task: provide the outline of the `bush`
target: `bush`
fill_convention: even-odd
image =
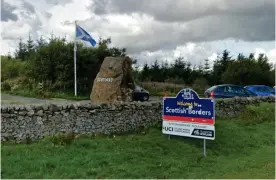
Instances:
[[[1,90],[3,90],[10,91],[11,89],[11,87],[9,83],[5,81],[6,82],[2,82],[1,85]]]
[[[2,86],[4,86],[3,85],[7,87],[9,89],[2,89],[5,90],[9,90],[13,91],[19,89],[31,89],[33,86],[33,82],[32,80],[25,77],[26,76],[20,76],[22,77],[11,78],[13,79],[8,79],[3,82],[2,81]],[[1,88],[5,88],[3,87],[1,87]]]
[[[275,104],[273,103],[262,103],[258,105],[252,105],[246,106],[246,108],[244,112],[239,115],[239,119],[241,119],[243,123],[248,124],[256,124],[268,121],[274,121],[275,119]]]
[[[197,93],[202,94],[203,94],[205,90],[209,87],[208,82],[205,78],[197,78],[194,82],[192,86],[193,90],[195,90]]]
[[[30,64],[27,63],[29,62],[19,60],[17,59],[9,59],[2,57],[1,60],[1,82],[6,81],[4,80],[15,78],[21,76],[26,76],[29,72],[30,68]]]
[[[48,142],[52,143],[52,145],[56,146],[61,145],[62,145],[62,146],[71,144],[74,140],[75,138],[75,134],[72,132],[68,133],[61,133],[54,135],[49,136],[44,138],[42,141],[44,143],[48,143]]]

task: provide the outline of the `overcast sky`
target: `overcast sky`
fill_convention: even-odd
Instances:
[[[86,30],[97,40],[101,37],[105,38],[111,37],[112,41],[112,45],[119,47],[126,47],[130,56],[136,58],[141,65],[146,62],[151,63],[156,59],[160,61],[165,60],[171,61],[176,57],[182,56],[193,64],[203,64],[205,58],[214,59],[223,49],[228,49],[232,55],[236,56],[238,52],[247,55],[252,52],[257,54],[261,53],[265,53],[271,62],[276,62],[275,35],[275,0],[1,0],[1,54],[6,55],[9,51],[13,53],[18,43],[19,36],[26,40],[29,33],[35,38],[40,36],[49,37],[51,32],[58,36],[67,36],[68,40],[73,40],[74,34],[74,26],[72,22],[78,19],[78,24]]]

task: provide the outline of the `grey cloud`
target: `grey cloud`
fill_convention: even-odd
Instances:
[[[275,0],[267,0],[263,1],[257,0],[238,0],[234,1],[224,0],[199,0],[195,1],[187,0],[158,0],[158,2],[154,0],[115,0],[94,0],[92,4],[89,8],[97,14],[120,13],[129,13],[138,12],[148,14],[154,16],[156,20],[160,21],[173,22],[181,22],[193,20],[199,18],[206,16],[214,15],[233,14],[257,14],[265,12],[274,12]]]
[[[166,34],[172,34],[172,38],[176,44],[180,41],[211,41],[220,39],[231,38],[252,41],[258,41],[275,40],[275,4],[274,0],[259,1],[255,0],[207,0],[194,1],[186,0],[160,0],[156,1],[142,0],[139,1],[135,0],[107,0],[103,1],[95,0],[89,8],[96,14],[125,13],[130,15],[134,12],[147,14],[154,17],[155,21],[159,22],[159,27],[153,27],[154,35],[148,36],[146,31],[141,37],[133,37],[135,43],[137,39],[145,37],[149,41],[149,39],[159,39],[166,42],[171,41]],[[186,25],[188,30],[175,29],[174,24],[178,23],[180,27]],[[156,42],[148,42],[149,44],[154,45]],[[165,36],[168,40],[163,39]],[[164,30],[168,28],[168,32]]]
[[[64,5],[72,2],[74,0],[44,0],[46,3],[56,5]]]
[[[35,13],[35,9],[33,5],[26,1],[23,1],[23,6],[26,11],[31,14]]]
[[[12,12],[17,8],[14,6],[9,4],[3,0],[1,0],[1,21],[6,21],[10,20],[14,21],[18,20],[18,16],[14,13]]]
[[[45,12],[44,14],[47,19],[50,19],[52,16],[52,14],[48,12]]]
[[[88,5],[88,9],[92,9],[93,10],[95,14],[106,14],[107,12],[106,8],[108,5],[108,0],[94,0],[92,4],[89,6]]]
[[[218,17],[214,16],[209,16],[186,23],[185,26],[178,24],[163,23],[153,22],[151,29],[145,29],[141,35],[133,36],[135,35],[122,35],[114,40],[119,44],[128,48],[129,51],[134,53],[147,50],[150,51],[155,51],[161,49],[173,49],[177,46],[189,42],[197,42],[212,41],[224,39],[235,39],[247,41],[267,41],[275,39],[275,34],[273,21],[273,17],[269,16],[265,17],[257,17],[253,19],[249,17],[225,16]]]

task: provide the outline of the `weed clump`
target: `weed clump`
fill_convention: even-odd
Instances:
[[[63,146],[72,144],[72,142],[73,142],[75,138],[75,133],[73,132],[69,132],[71,133],[61,133],[49,136],[45,138],[44,137],[44,142],[49,142],[53,144],[55,146],[59,146],[59,145]]]

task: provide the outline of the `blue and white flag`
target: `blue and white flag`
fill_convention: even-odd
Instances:
[[[89,33],[88,33],[82,28],[78,25],[76,23],[76,39],[77,39],[88,42],[94,47],[96,45],[96,41],[91,37]]]

